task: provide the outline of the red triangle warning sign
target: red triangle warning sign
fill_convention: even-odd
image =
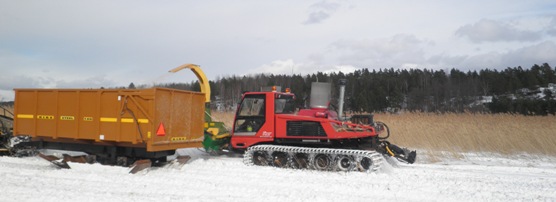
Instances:
[[[165,136],[165,129],[163,123],[160,123],[156,133],[157,136]]]

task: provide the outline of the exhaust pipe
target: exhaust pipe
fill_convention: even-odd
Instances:
[[[347,80],[345,79],[340,79],[339,82],[340,90],[339,94],[338,109],[338,118],[341,122],[342,121],[344,120],[343,111],[344,102],[345,86],[347,82]]]

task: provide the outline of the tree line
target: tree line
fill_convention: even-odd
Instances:
[[[240,76],[235,75],[217,78],[209,82],[212,94],[213,103],[229,109],[234,107],[239,101],[243,92],[248,91],[259,91],[262,87],[275,85],[290,89],[297,97],[296,103],[300,108],[307,107],[312,82],[331,82],[333,87],[331,104],[336,105],[339,91],[338,82],[341,78],[347,80],[345,95],[345,109],[354,113],[367,112],[394,112],[402,110],[425,112],[467,112],[517,113],[535,115],[556,114],[556,101],[553,94],[549,91],[543,92],[545,96],[537,99],[533,99],[525,93],[517,93],[529,88],[529,93],[551,84],[556,84],[556,68],[552,68],[549,64],[545,63],[541,65],[536,64],[529,68],[515,67],[509,67],[503,70],[487,69],[469,71],[465,72],[454,68],[449,70],[417,69],[371,69],[363,68],[347,74],[340,72],[327,73],[319,72],[307,75],[293,74],[289,75],[281,74],[260,74]],[[197,91],[200,89],[198,82],[194,81],[190,83],[174,83],[160,84],[157,86]],[[480,102],[484,99],[490,99],[486,102]]]

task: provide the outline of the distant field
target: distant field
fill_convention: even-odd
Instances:
[[[490,152],[502,154],[519,154],[524,153],[556,156],[556,116],[528,116],[504,114],[444,114],[422,113],[404,113],[400,114],[375,114],[375,120],[385,122],[392,132],[389,141],[398,145],[421,150],[434,154],[438,151],[443,151],[456,157],[463,152]],[[212,115],[218,120],[225,122],[228,127],[232,127],[233,113],[222,113],[216,112]]]

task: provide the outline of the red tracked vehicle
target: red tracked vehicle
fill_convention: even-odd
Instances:
[[[243,94],[242,100],[236,113],[231,140],[231,147],[235,149],[246,149],[244,156],[244,163],[251,165],[256,165],[323,170],[346,171],[358,170],[363,171],[374,171],[379,169],[382,163],[381,154],[392,156],[403,162],[414,163],[416,152],[400,148],[384,140],[390,135],[387,126],[383,123],[373,121],[372,115],[360,116],[355,116],[348,120],[339,119],[336,112],[328,109],[330,97],[330,83],[313,83],[311,93],[311,108],[296,111],[293,103],[295,96],[287,88],[285,92],[278,92],[274,89],[268,92],[247,92]],[[340,100],[343,100],[343,84],[341,86]]]

